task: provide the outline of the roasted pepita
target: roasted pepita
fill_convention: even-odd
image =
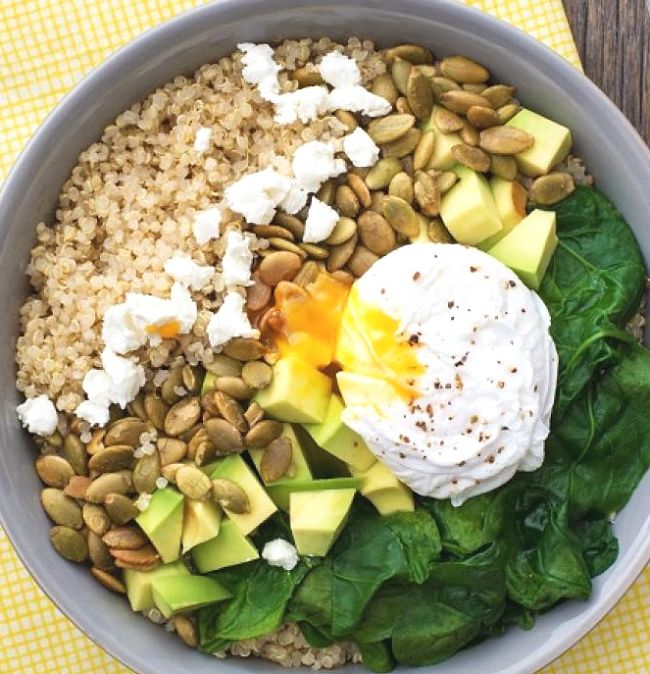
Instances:
[[[117,471],[130,468],[133,462],[134,448],[129,445],[110,445],[91,457],[88,463],[89,469],[98,473],[118,472]]]
[[[393,79],[390,74],[385,73],[378,76],[372,81],[371,92],[386,99],[392,105],[394,105],[399,95]]]
[[[267,447],[270,443],[281,435],[283,430],[283,424],[277,421],[265,419],[258,422],[249,430],[245,437],[246,445],[251,448],[262,448]]]
[[[265,351],[263,344],[257,339],[240,337],[232,339],[224,346],[224,353],[229,356],[243,362],[259,359],[264,355]]]
[[[534,137],[525,131],[517,128],[506,126],[496,126],[485,130],[480,133],[480,137],[479,146],[484,150],[492,154],[513,155],[532,147],[534,141]]]
[[[243,439],[241,434],[236,427],[224,419],[215,418],[206,420],[204,426],[209,438],[216,450],[217,454],[222,455],[236,453],[243,449]]]
[[[210,480],[198,467],[191,465],[187,465],[180,467],[176,474],[176,485],[180,492],[192,500],[203,500],[207,497],[211,490],[212,484]]]
[[[388,192],[389,196],[396,196],[411,204],[414,196],[413,187],[413,180],[410,175],[405,172],[401,172],[394,176],[389,185]]]
[[[362,245],[358,245],[348,261],[348,267],[355,277],[359,278],[380,258]]]
[[[61,489],[65,488],[72,476],[75,476],[75,471],[68,461],[62,457],[55,455],[46,455],[38,458],[35,463],[36,472],[43,483],[50,487]]]
[[[391,76],[397,90],[405,96],[407,91],[408,79],[413,66],[409,61],[398,57],[394,59],[391,68]]]
[[[66,559],[73,562],[80,563],[84,562],[87,558],[88,554],[88,549],[86,541],[83,535],[74,529],[64,526],[57,525],[51,529],[49,536],[52,543],[57,552]]]
[[[414,210],[409,203],[399,197],[393,196],[389,196],[384,200],[383,209],[383,215],[394,230],[407,237],[413,237],[417,235],[419,231],[419,226],[417,216]]]
[[[46,488],[41,493],[41,503],[46,513],[55,524],[65,526],[74,529],[81,529],[83,525],[82,512],[81,508],[74,499],[67,496],[62,490],[54,488]]]
[[[355,173],[348,173],[346,177],[347,183],[354,193],[360,205],[367,209],[371,203],[371,197],[370,192],[363,178]]]
[[[368,126],[367,132],[375,142],[380,145],[392,142],[403,136],[414,126],[416,120],[415,115],[394,113],[383,117],[372,120]]]
[[[332,245],[338,245],[350,239],[357,232],[357,224],[353,218],[343,217],[338,220],[331,234],[326,241],[327,244]],[[316,268],[316,273],[311,281],[315,280],[318,271]]]
[[[109,493],[117,493],[124,494],[128,493],[130,486],[129,481],[125,475],[121,472],[116,472],[112,473],[105,473],[94,479],[87,489],[85,495],[85,500],[90,503],[101,504]]]
[[[492,105],[489,100],[477,94],[463,90],[452,90],[440,94],[440,102],[447,108],[453,112],[460,114],[465,115],[472,106],[481,106],[490,108]]]
[[[388,187],[393,177],[398,173],[402,171],[402,165],[398,159],[392,157],[378,160],[368,173],[365,180],[366,184],[370,190],[379,190]]]
[[[433,114],[433,121],[437,128],[443,133],[452,133],[458,131],[463,128],[463,120],[456,114],[450,110],[442,107],[437,107]]]
[[[199,420],[201,413],[200,400],[196,397],[189,397],[181,400],[176,403],[170,408],[165,417],[163,427],[165,433],[169,436],[178,436],[193,426]]]
[[[85,503],[82,508],[82,518],[84,523],[88,528],[91,531],[99,536],[103,536],[107,532],[111,525],[110,519],[103,506],[91,503]]]
[[[157,451],[152,454],[146,455],[137,460],[133,472],[133,483],[135,491],[139,493],[153,493],[156,488],[156,481],[161,475],[161,466],[160,457]]]
[[[433,178],[423,171],[418,171],[415,176],[414,185],[414,195],[422,213],[428,216],[436,216],[440,211],[440,194]]]
[[[119,525],[125,525],[139,515],[139,511],[131,499],[124,495],[112,493],[107,496],[104,501],[104,506],[109,517],[114,524]]]
[[[250,504],[249,499],[245,491],[237,483],[225,478],[212,479],[212,491],[215,501],[222,507],[236,514],[242,514],[250,512]]]
[[[383,216],[373,211],[369,210],[361,215],[358,220],[358,229],[361,242],[375,255],[382,256],[393,250],[396,244],[395,234],[393,229]]]
[[[415,171],[420,170],[426,167],[433,153],[435,146],[435,134],[430,130],[423,133],[413,154],[413,168]]]
[[[249,389],[263,389],[271,383],[273,376],[273,370],[269,365],[262,361],[249,361],[244,366],[242,373],[242,379]]]
[[[573,178],[569,174],[558,172],[553,172],[535,179],[530,188],[529,194],[529,198],[536,203],[542,205],[552,205],[561,201],[570,195],[575,189],[575,184]]]
[[[149,425],[138,417],[124,417],[110,424],[104,437],[103,442],[105,448],[114,445],[128,445],[134,448],[140,444],[140,436],[145,432],[149,430]],[[179,372],[179,385],[182,384],[182,376]]]
[[[292,462],[292,445],[290,439],[285,436],[280,436],[272,441],[266,448],[261,458],[260,470],[262,477],[265,482],[272,482],[277,480],[286,474],[290,467]]]
[[[487,172],[490,168],[490,157],[480,148],[465,144],[459,144],[451,147],[451,153],[458,162],[478,172]]]
[[[407,86],[406,97],[413,114],[420,120],[424,120],[428,119],[431,113],[433,105],[433,92],[427,78],[416,68],[412,68],[407,81]]]
[[[393,157],[398,158],[402,158],[413,153],[419,143],[423,133],[418,128],[411,128],[403,136],[393,142],[382,145],[382,153],[383,157],[388,158]]]
[[[85,448],[79,437],[73,433],[69,433],[65,438],[63,442],[63,453],[65,458],[72,467],[74,471],[77,475],[84,476],[88,475],[87,464],[87,457]]]

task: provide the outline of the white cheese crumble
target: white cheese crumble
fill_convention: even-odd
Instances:
[[[331,110],[335,110],[339,109],[354,112],[359,112],[367,116],[372,117],[382,116],[387,114],[392,110],[392,106],[389,101],[382,97],[372,93],[364,87],[360,85],[337,88],[331,91],[329,97]]]
[[[155,345],[160,344],[163,338],[170,338],[190,332],[197,318],[197,307],[190,294],[189,290],[179,283],[174,283],[171,290],[170,298],[166,299],[138,293],[128,293],[124,302],[110,307],[106,312],[103,319],[102,338],[106,346],[118,354],[123,354],[136,349],[148,343]]]
[[[285,212],[292,215],[298,213],[306,204],[308,196],[308,193],[300,187],[294,179],[292,179],[292,184],[285,198],[280,202],[279,207]]]
[[[343,54],[333,51],[324,56],[319,66],[320,73],[323,80],[335,88],[359,85],[361,84],[361,74],[356,62]]]
[[[76,416],[88,422],[92,426],[104,427],[108,422],[110,417],[109,406],[110,405],[95,403],[89,400],[85,400],[78,405],[75,411]]]
[[[279,86],[277,75],[281,69],[279,65],[273,60],[274,52],[272,48],[267,44],[240,43],[237,46],[244,54],[242,58],[243,68],[242,73],[246,82],[257,85],[263,98],[267,99],[271,96],[279,94]]]
[[[212,239],[218,237],[220,233],[220,228],[222,216],[220,207],[212,207],[205,210],[197,212],[195,215],[193,225],[193,234],[198,244],[203,245]]]
[[[177,254],[167,260],[164,264],[164,270],[168,274],[176,281],[188,288],[197,291],[206,286],[212,279],[215,273],[214,267],[208,266],[202,266],[198,264],[187,255],[183,254]]]
[[[320,116],[327,114],[330,110],[328,89],[323,86],[308,86],[289,93],[282,94],[271,99],[277,109],[274,119],[278,124],[289,124],[299,120],[305,123],[316,120]]]
[[[269,224],[272,220],[278,206],[285,198],[292,188],[291,178],[281,175],[272,168],[268,167],[265,169],[245,176],[225,189],[225,200],[228,207],[232,210],[243,215],[247,222],[254,224]]]
[[[335,149],[331,144],[319,141],[311,141],[304,144],[297,149],[292,160],[292,169],[298,184],[301,188],[309,192],[316,192],[324,182],[330,178],[335,177],[346,171],[345,161],[334,157]]]
[[[198,127],[200,128],[196,131],[194,143],[194,149],[199,152],[204,152],[208,150],[212,133],[212,129],[207,127]]]
[[[292,544],[285,540],[279,538],[268,542],[264,546],[262,553],[262,558],[266,560],[269,565],[283,568],[287,571],[293,570],[300,560],[296,549]]]
[[[210,318],[207,328],[207,333],[210,344],[213,348],[220,347],[234,337],[259,337],[259,332],[252,327],[245,311],[245,298],[234,292],[227,293],[221,306]]]
[[[359,127],[350,134],[346,135],[343,139],[343,149],[355,167],[369,167],[374,165],[377,161],[379,157],[379,148],[365,130]]]
[[[33,398],[29,398],[21,404],[17,406],[17,414],[18,418],[24,427],[31,433],[43,436],[48,436],[53,434],[57,428],[58,420],[58,415],[55,407],[52,402],[46,395],[42,394]]]
[[[226,236],[226,247],[222,263],[222,277],[224,282],[227,287],[238,285],[247,286],[252,284],[251,277],[251,267],[253,260],[253,254],[250,248],[250,239],[237,230],[229,230]]]
[[[311,202],[307,218],[305,224],[305,229],[303,239],[304,243],[317,243],[328,238],[332,232],[339,218],[338,212],[327,204],[314,197]]]

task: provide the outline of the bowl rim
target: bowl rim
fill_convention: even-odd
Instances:
[[[99,79],[106,73],[121,69],[137,60],[138,55],[165,38],[173,39],[187,25],[212,16],[214,12],[229,12],[237,17],[255,13],[256,8],[267,11],[284,6],[322,7],[348,5],[346,0],[213,0],[206,4],[186,10],[137,35],[88,72],[55,106],[37,128],[17,157],[0,189],[0,223],[11,213],[15,188],[33,171],[32,164],[38,157],[44,140],[62,124],[66,124],[77,105],[85,100]],[[446,15],[474,25],[477,31],[505,34],[512,45],[558,73],[581,94],[597,100],[617,123],[629,141],[627,149],[635,154],[638,160],[650,165],[650,150],[631,123],[607,96],[579,70],[551,48],[520,29],[481,10],[460,3],[456,0],[408,0],[399,6],[402,11],[418,8],[422,10],[444,9]],[[585,610],[554,641],[552,647],[535,651],[519,663],[502,670],[501,674],[520,674],[537,671],[555,660],[591,631],[612,609],[641,573],[650,560],[650,536],[645,536],[644,543],[627,555],[627,565],[607,582],[595,603],[585,606]],[[20,534],[18,525],[5,516],[0,498],[0,522],[21,562],[39,587],[58,609],[90,640],[122,664],[139,672],[149,672],[147,664],[139,653],[123,653],[115,636],[100,633],[85,625],[85,611],[71,596],[64,594],[54,582],[34,574],[33,553]],[[642,528],[650,534],[650,515]],[[376,0],[367,0],[364,9],[371,9]],[[0,231],[0,244],[7,233]]]

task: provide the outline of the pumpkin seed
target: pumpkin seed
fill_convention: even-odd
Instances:
[[[90,572],[97,581],[106,588],[118,594],[126,594],[126,589],[123,583],[117,578],[111,574],[97,567],[91,567]]]
[[[296,239],[302,239],[304,232],[304,223],[296,216],[285,213],[281,211],[277,211],[274,217],[273,223],[288,229],[293,234]]]
[[[260,473],[265,483],[276,481],[286,474],[292,463],[292,445],[290,440],[285,436],[280,436],[271,442],[266,448],[262,456],[260,467]]]
[[[129,567],[135,567],[150,566],[160,561],[160,555],[150,543],[144,546],[135,550],[130,549],[110,548],[110,554],[119,562],[129,565]]]
[[[398,91],[393,79],[390,74],[385,73],[378,76],[372,81],[371,92],[386,99],[391,105],[394,105],[398,97]]]
[[[236,453],[243,449],[243,440],[241,434],[236,427],[224,419],[214,418],[207,420],[204,424],[205,429],[210,440],[214,446],[218,454],[222,455]]]
[[[451,147],[451,154],[458,162],[476,171],[483,172],[489,171],[490,167],[490,157],[484,152],[480,148],[465,144],[459,144]]]
[[[379,190],[387,187],[394,176],[398,173],[402,171],[402,166],[398,159],[392,157],[378,160],[368,173],[365,180],[366,184],[370,190]]]
[[[487,108],[482,106],[471,106],[467,113],[467,119],[475,128],[480,130],[489,128],[500,124],[501,123],[497,112],[491,108]]]
[[[137,550],[142,548],[148,543],[148,539],[144,533],[138,528],[134,526],[113,527],[102,536],[102,540],[110,549],[131,550]]]
[[[402,137],[390,143],[384,144],[382,147],[382,152],[383,156],[388,158],[391,157],[401,158],[412,153],[418,145],[422,135],[422,132],[416,128],[411,128]]]
[[[467,145],[474,147],[478,146],[479,142],[479,134],[478,130],[471,125],[467,120],[464,120],[463,127],[460,131],[459,135],[462,141]]]
[[[458,180],[458,176],[452,171],[446,171],[435,177],[436,186],[438,190],[441,195],[445,194]]]
[[[138,516],[139,511],[132,501],[126,495],[112,493],[107,496],[104,502],[105,509],[109,517],[114,524],[120,525],[124,525]]]
[[[498,115],[501,123],[505,124],[517,114],[521,110],[519,104],[514,103],[508,104],[501,107],[497,110]]]
[[[162,467],[161,472],[162,476],[170,483],[175,484],[176,474],[179,469],[186,464],[184,463],[172,463]]]
[[[391,226],[399,233],[410,238],[418,235],[419,227],[417,216],[410,204],[405,200],[395,196],[389,196],[384,200],[383,211],[383,215]]]
[[[478,94],[461,90],[453,90],[440,94],[440,102],[447,108],[453,112],[460,114],[465,115],[472,106],[492,107],[491,103],[485,98]]]
[[[394,113],[381,118],[372,120],[368,126],[367,132],[375,142],[380,145],[394,141],[406,134],[414,125],[416,120],[414,115]]]
[[[354,235],[357,230],[357,225],[354,219],[346,217],[341,217],[337,222],[331,234],[325,242],[331,245],[338,245],[350,239]]]
[[[190,393],[197,393],[200,387],[201,382],[199,377],[197,368],[193,367],[189,365],[185,365],[182,369],[182,380],[184,388]]]
[[[291,280],[297,273],[301,266],[301,261],[300,256],[295,253],[287,251],[277,251],[262,260],[259,269],[259,275],[261,280],[270,286],[274,286],[283,280]]]
[[[160,390],[163,401],[169,405],[172,405],[177,402],[183,397],[176,392],[182,385],[182,367],[177,367],[170,370],[169,374],[162,384]]]
[[[144,456],[137,460],[133,473],[133,480],[134,488],[137,493],[153,493],[156,488],[156,481],[161,475],[161,464],[160,457],[156,451],[154,454]]]
[[[354,280],[353,275],[348,272],[344,270],[337,270],[331,273],[331,277],[336,280],[336,281],[349,287],[353,284]]]
[[[202,423],[199,422],[178,437],[183,441],[189,443],[194,436],[202,427]],[[188,446],[188,452],[189,450],[189,444]]]
[[[337,110],[334,114],[337,119],[344,125],[346,130],[348,133],[354,131],[358,126],[358,122],[354,114],[346,110]]]
[[[192,648],[196,648],[198,645],[198,635],[197,630],[194,624],[190,619],[183,615],[176,615],[171,619],[176,633],[185,644]]]
[[[299,87],[304,87],[322,85],[323,83],[322,77],[320,73],[317,69],[308,68],[304,66],[295,69],[291,74],[292,79],[298,82]]]
[[[515,90],[512,86],[501,84],[497,84],[484,89],[481,94],[484,97],[488,99],[494,108],[499,108],[509,103]]]
[[[62,489],[67,485],[71,477],[75,475],[74,469],[66,459],[56,455],[46,455],[38,458],[35,463],[36,472],[43,483],[50,487]]]
[[[453,239],[440,218],[434,218],[429,224],[427,233],[430,240],[436,243],[451,243]]]
[[[85,503],[82,508],[82,518],[84,523],[88,528],[91,531],[99,536],[103,536],[108,530],[111,524],[110,519],[103,506],[97,504]]]
[[[480,147],[487,152],[494,154],[514,155],[531,147],[534,142],[534,137],[525,131],[517,128],[505,126],[496,126],[485,130],[480,133]]]
[[[85,496],[86,501],[92,503],[101,504],[109,493],[117,493],[126,494],[129,489],[129,482],[124,474],[120,472],[105,473],[94,479],[87,489]]]
[[[379,191],[371,192],[372,199],[372,203],[369,209],[379,213],[383,213],[383,203],[386,196],[384,192]]]
[[[365,208],[369,208],[371,201],[371,194],[363,178],[355,173],[348,173],[346,177],[349,186],[353,192],[359,204]]]
[[[283,430],[283,424],[277,421],[265,419],[258,422],[249,430],[245,437],[246,445],[251,448],[262,448],[267,447],[270,443],[281,435]]]
[[[107,545],[102,541],[101,537],[89,530],[87,539],[88,555],[92,563],[95,567],[104,571],[108,571],[115,568],[114,560]]]
[[[413,200],[414,195],[413,188],[413,179],[405,172],[401,172],[393,177],[389,186],[388,193],[390,195],[399,197],[410,204]]]
[[[104,448],[104,440],[106,433],[106,429],[95,429],[91,434],[91,438],[90,442],[86,446],[86,454],[93,455],[99,451]]]
[[[148,393],[144,395],[143,404],[147,419],[150,420],[154,427],[158,430],[162,430],[164,426],[164,419],[170,407],[164,402],[162,398],[155,393]]]
[[[187,443],[184,442],[176,438],[168,438],[164,437],[157,440],[157,447],[162,467],[163,466],[183,460],[187,454]]]
[[[413,168],[415,171],[420,170],[426,167],[433,153],[435,145],[435,134],[430,130],[423,133],[415,150],[413,156]]]
[[[81,500],[85,498],[85,493],[92,480],[86,476],[75,475],[70,480],[64,490],[64,494],[72,498]]]
[[[387,63],[390,63],[398,58],[406,60],[415,65],[432,63],[433,58],[430,51],[421,46],[413,44],[402,44],[388,49],[385,54]]]
[[[338,270],[345,266],[353,253],[359,236],[355,233],[353,236],[343,243],[337,245],[331,246],[329,256],[327,262],[327,269],[330,273]]]
[[[391,76],[396,88],[401,94],[406,95],[409,75],[413,66],[409,61],[401,58],[395,58],[392,64],[391,71]]]
[[[437,100],[440,100],[441,95],[449,91],[458,91],[462,89],[455,81],[445,77],[435,76],[429,79],[430,85]]]
[[[248,430],[248,425],[246,421],[242,407],[235,399],[222,391],[216,391],[214,398],[215,405],[221,416],[241,432],[244,433]]]
[[[304,263],[297,275],[293,278],[293,283],[304,287],[314,282],[319,274],[320,269],[317,263],[313,260],[309,260]],[[329,242],[328,238],[327,242]]]
[[[142,420],[146,420],[147,416],[144,407],[142,395],[138,395],[134,400],[127,404],[127,410],[130,416],[136,416]]]
[[[397,100],[395,106],[396,112],[400,114],[405,114],[412,115],[413,113],[407,100],[405,96],[400,96]]]
[[[360,240],[366,247],[369,250],[376,255],[382,256],[393,250],[396,244],[396,240],[394,231],[384,217],[378,213],[369,210],[363,213],[358,220],[358,227]]]
[[[287,252],[296,255],[301,258],[305,258],[304,254],[296,243],[280,238],[272,237],[267,240],[272,248],[260,251],[260,253],[264,259],[273,255],[277,252]]]
[[[193,500],[204,500],[210,492],[212,488],[212,484],[209,478],[198,468],[192,465],[184,465],[176,472],[176,485],[181,493]]]
[[[328,248],[311,243],[300,243],[299,245],[302,250],[311,257],[317,260],[323,260],[327,258],[329,254]]]
[[[561,201],[570,195],[575,189],[574,179],[569,174],[557,172],[553,172],[535,179],[530,188],[529,194],[529,198],[533,201],[541,205],[552,205]]]
[[[141,572],[149,572],[154,570],[159,567],[161,563],[160,559],[157,559],[150,563],[143,562],[139,563],[136,561],[128,561],[116,560],[115,565],[120,569],[129,570],[133,570]]]
[[[348,266],[352,273],[358,278],[362,276],[379,258],[378,256],[373,253],[364,246],[358,245],[348,262]]]
[[[220,377],[216,379],[215,386],[216,390],[223,392],[238,400],[245,400],[251,397],[252,393],[250,388],[241,377]],[[249,363],[256,363],[259,361],[249,361]]]
[[[461,88],[466,91],[473,93],[481,94],[487,88],[484,83],[480,84],[471,84],[467,83],[461,85]]]
[[[225,478],[212,479],[212,490],[215,501],[223,508],[230,511],[235,514],[242,514],[250,512],[250,503],[247,495],[243,489],[237,484],[230,480]]]
[[[416,68],[412,68],[407,81],[407,88],[406,97],[413,114],[420,120],[425,120],[430,117],[433,106],[433,92],[427,78]]]
[[[67,496],[60,489],[50,488],[46,488],[41,493],[41,502],[44,509],[47,514],[54,523],[74,529],[81,529],[83,525],[82,513],[81,508],[74,499]]]
[[[440,69],[443,75],[456,82],[466,84],[476,84],[486,82],[489,78],[489,72],[481,65],[464,56],[452,56],[442,60],[440,64]]]
[[[124,417],[114,422],[109,426],[103,441],[105,447],[116,445],[128,445],[134,448],[140,445],[140,436],[145,432],[149,430],[148,424],[136,417]]]
[[[223,354],[214,354],[212,363],[205,363],[205,368],[210,372],[218,377],[227,376],[239,377],[242,370],[242,363],[239,361]]]
[[[262,361],[250,361],[245,364],[242,373],[242,379],[249,389],[263,389],[271,383],[273,376],[273,371],[271,367]],[[246,422],[246,427],[249,425]]]
[[[246,418],[250,428],[254,426],[263,419],[264,411],[261,407],[256,401],[252,401],[249,405],[245,413]]]
[[[192,459],[196,465],[201,466],[205,465],[211,462],[216,458],[217,454],[216,448],[210,440],[204,427],[202,427],[191,439],[188,445],[188,458]]]
[[[107,447],[91,457],[88,463],[88,467],[93,471],[100,473],[114,472],[131,467],[133,460],[134,449],[129,445],[113,445]]]
[[[463,121],[459,116],[447,109],[442,107],[437,107],[433,114],[433,119],[436,126],[442,133],[452,133],[460,130],[463,126]]]
[[[414,196],[423,214],[430,216],[438,215],[440,208],[440,194],[433,179],[426,173],[422,171],[418,171],[415,176],[414,187]]]
[[[512,181],[516,178],[518,171],[517,163],[514,157],[506,155],[491,155],[490,160],[491,161],[490,170],[493,174],[506,180]]]
[[[270,303],[272,292],[272,288],[260,279],[259,275],[256,271],[252,276],[252,284],[247,289],[247,300],[246,305],[249,311],[254,312],[260,311]]]
[[[86,541],[83,535],[77,531],[71,528],[63,526],[56,526],[51,529],[49,536],[52,543],[57,552],[67,560],[78,563],[84,562],[87,558],[88,554],[88,550]]]
[[[181,400],[174,404],[169,410],[164,419],[164,430],[167,435],[171,436],[175,436],[179,435],[193,426],[199,419],[201,415],[201,407],[198,397],[189,397]]]
[[[293,233],[286,228],[275,225],[255,225],[252,229],[257,236],[266,238],[275,237],[282,238],[291,241],[295,241],[295,237]]]
[[[336,189],[336,183],[332,179],[328,179],[328,180],[324,182],[316,193],[316,197],[321,201],[331,206],[334,202],[335,193]],[[298,238],[302,238],[302,236]]]
[[[63,442],[63,449],[64,457],[72,467],[74,471],[77,475],[84,476],[88,474],[87,467],[87,458],[85,448],[79,437],[73,433],[69,433],[65,438]]]

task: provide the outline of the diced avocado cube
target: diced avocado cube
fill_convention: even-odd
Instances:
[[[566,127],[539,114],[524,108],[506,123],[507,125],[526,131],[534,137],[534,144],[528,149],[515,155],[520,170],[523,174],[533,177],[547,174],[551,169],[566,158],[572,144],[572,138],[570,130]]]
[[[232,594],[213,578],[195,575],[188,576],[166,577],[155,579],[152,583],[152,593],[155,604],[165,618],[169,618],[178,613],[188,612],[231,598]]]
[[[319,491],[293,492],[290,497],[290,524],[297,550],[300,555],[324,556],[335,542],[346,522],[356,491],[355,489],[332,489]]]
[[[245,563],[259,558],[258,551],[248,537],[244,536],[233,522],[229,520],[224,520],[221,525],[219,535],[212,539],[193,548],[191,552],[193,562],[200,573],[206,573],[220,569]]]
[[[208,371],[205,375],[202,386],[201,391],[201,396],[208,392],[214,389],[216,385],[216,375],[213,373]]]
[[[133,611],[138,612],[147,611],[155,607],[151,589],[151,583],[158,578],[170,577],[189,576],[190,572],[181,560],[168,564],[164,564],[153,570],[149,571],[140,571],[126,568],[123,572],[123,576],[129,602]]]
[[[184,509],[184,496],[172,488],[168,487],[154,492],[147,509],[136,517],[136,521],[146,534],[160,555],[164,563],[172,562],[179,558],[180,554]]]
[[[442,133],[436,126],[433,118],[437,106],[434,106],[430,119],[424,122],[420,125],[421,131],[433,130],[435,138],[433,152],[426,168],[429,170],[435,169],[441,171],[449,170],[457,164],[457,160],[452,156],[451,149],[456,145],[464,143],[458,133]]]
[[[488,183],[484,176],[466,167],[456,167],[455,170],[460,180],[444,195],[441,201],[440,215],[445,225],[458,244],[476,245],[500,231],[502,226],[494,199]]]
[[[282,482],[299,481],[312,479],[312,473],[302,445],[293,428],[289,423],[284,423],[282,435],[290,441],[292,448],[292,463],[289,472],[274,482],[265,482],[266,485]],[[249,448],[248,452],[261,478],[261,465],[264,449],[257,449]]]
[[[536,290],[539,288],[557,244],[555,211],[534,210],[508,234],[492,248],[487,252],[513,270],[529,288]]]
[[[338,477],[336,478],[316,479],[310,480],[286,482],[277,482],[267,486],[269,494],[276,504],[284,511],[289,511],[290,505],[290,495],[296,492],[330,490],[335,489],[355,489],[362,483],[361,479],[354,477]]]
[[[250,512],[242,514],[236,514],[224,508],[226,514],[235,524],[243,535],[247,535],[273,514],[277,508],[251,469],[240,455],[230,455],[220,461],[217,467],[212,474],[210,478],[225,478],[237,484],[247,495],[250,506]]]
[[[485,251],[492,247],[514,228],[526,215],[527,190],[517,181],[511,181],[495,176],[490,180],[490,186],[495,203],[503,228],[497,233],[479,244],[479,248]]]
[[[412,492],[402,483],[393,474],[382,462],[378,461],[368,469],[362,472],[353,470],[353,475],[361,480],[359,490],[362,495],[371,501],[381,515],[388,515],[399,511],[414,511],[414,501]]]
[[[311,436],[302,425],[295,425],[294,429],[302,447],[312,472],[313,477],[318,478],[349,477],[350,473],[348,466],[342,461],[316,444]]]
[[[325,419],[321,424],[305,424],[304,427],[318,445],[325,450],[356,469],[363,470],[367,469],[375,462],[376,458],[369,450],[359,435],[343,423],[341,416],[344,407],[343,402],[338,395],[332,394]]]
[[[270,385],[258,392],[255,399],[268,415],[278,420],[296,423],[318,423],[324,421],[330,396],[332,383],[330,378],[303,360],[290,356],[286,356],[278,360],[273,369],[273,379]]]
[[[217,536],[219,532],[222,516],[221,508],[212,501],[199,501],[191,499],[187,499],[185,505],[185,512],[182,536],[182,551],[185,553],[194,547]]]

